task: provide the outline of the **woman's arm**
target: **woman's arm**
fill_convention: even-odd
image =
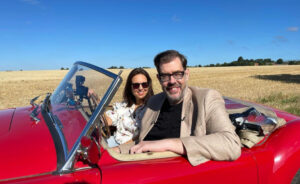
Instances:
[[[107,116],[105,112],[104,113],[103,117],[106,119],[108,126],[112,126],[112,119],[108,116]]]

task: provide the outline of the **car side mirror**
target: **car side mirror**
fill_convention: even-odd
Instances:
[[[83,136],[81,140],[81,146],[79,150],[76,152],[78,152],[80,157],[85,161],[86,161],[90,164],[95,165],[93,164],[97,164],[100,159],[100,147],[96,140],[92,138],[92,139],[86,136]]]

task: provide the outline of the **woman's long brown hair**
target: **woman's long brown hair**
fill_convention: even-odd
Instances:
[[[132,83],[132,79],[135,75],[140,74],[144,75],[147,79],[148,85],[148,90],[147,94],[144,99],[144,104],[148,102],[146,101],[154,94],[152,84],[152,80],[150,76],[147,71],[146,71],[142,68],[136,68],[132,70],[128,76],[123,93],[123,98],[127,103],[127,107],[131,107],[134,104],[136,104],[136,100],[134,95],[132,94],[131,87]]]

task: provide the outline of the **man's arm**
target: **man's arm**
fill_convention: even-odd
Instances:
[[[197,89],[194,89],[195,97],[199,106],[197,112],[200,119],[197,121],[205,121],[205,135],[201,135],[202,127],[198,125],[202,125],[196,123],[195,136],[188,136],[180,138],[186,150],[188,159],[192,165],[197,165],[209,160],[234,160],[238,158],[241,153],[241,149],[240,140],[238,136],[235,132],[235,128],[232,124],[226,111],[224,101],[221,95],[216,90],[211,90],[204,92],[204,100],[201,99],[201,96],[197,96],[198,92]]]
[[[166,139],[154,141],[142,141],[138,144],[131,147],[130,152],[132,154],[148,152],[157,152],[170,151],[181,155],[185,155],[186,153],[185,149],[182,142],[179,138],[173,138],[171,139]]]

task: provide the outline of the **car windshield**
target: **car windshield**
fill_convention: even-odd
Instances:
[[[55,123],[59,133],[60,137],[64,144],[65,154],[69,154],[80,136],[88,124],[92,125],[93,118],[99,114],[100,108],[96,108],[100,103],[103,107],[107,102],[107,98],[111,98],[107,93],[108,89],[115,87],[112,85],[117,76],[117,75],[98,67],[82,62],[77,62],[70,70],[58,87],[50,97],[50,102],[51,106],[49,109],[49,114],[51,114],[52,119]]]

